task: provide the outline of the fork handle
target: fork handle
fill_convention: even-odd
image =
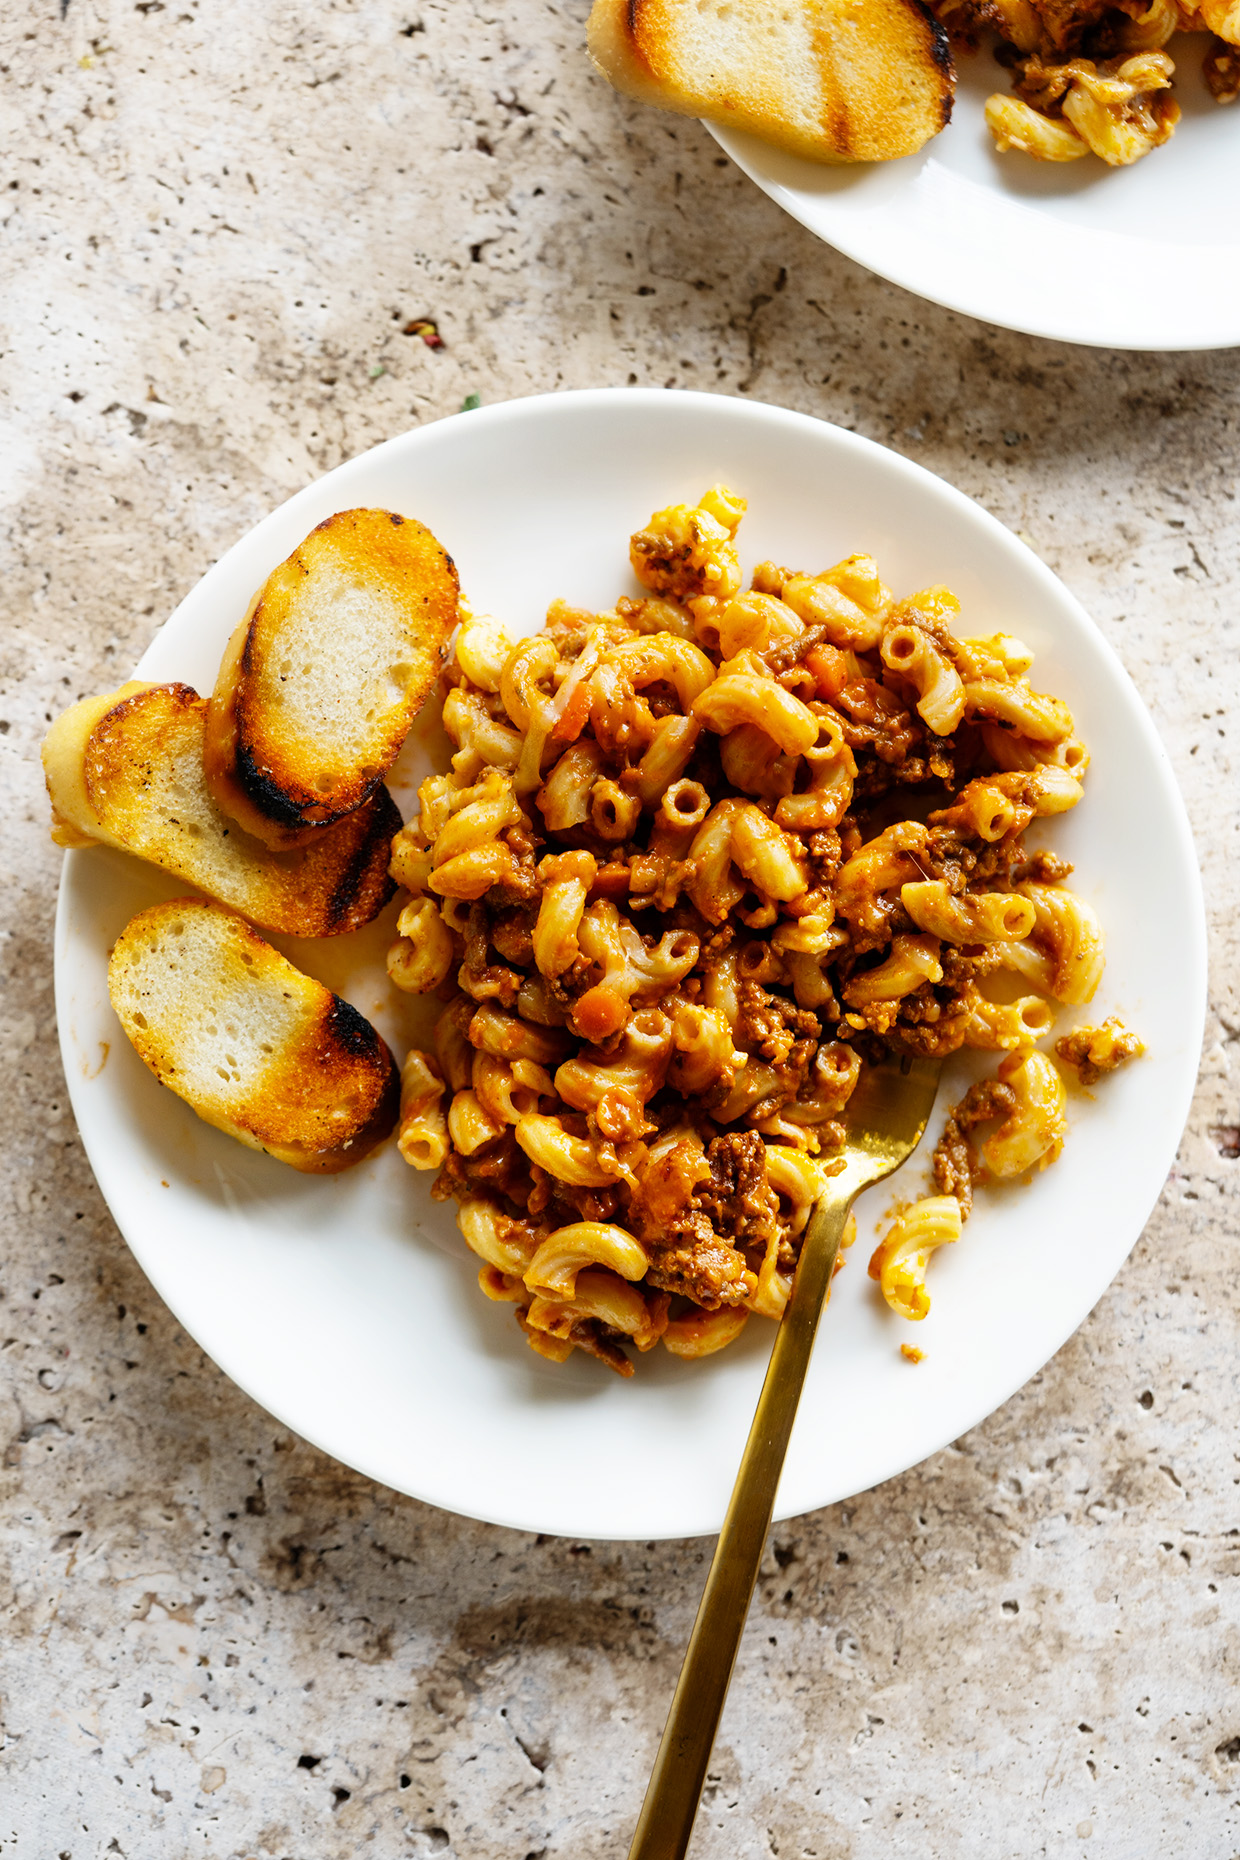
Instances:
[[[766,1376],[703,1593],[629,1855],[629,1860],[681,1860],[686,1852],[763,1553],[784,1460],[813,1347],[818,1322],[832,1278],[844,1228],[856,1190],[843,1178],[831,1184],[809,1220],[786,1313],[777,1329]]]

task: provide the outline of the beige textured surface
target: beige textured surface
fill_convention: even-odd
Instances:
[[[1150,704],[1185,788],[1210,896],[1216,969],[1201,1088],[1180,1159],[1145,1238],[1090,1321],[1041,1376],[991,1421],[905,1479],[776,1531],[713,1769],[696,1860],[878,1860],[878,1856],[1226,1860],[1240,1852],[1240,1525],[1235,1244],[1240,1006],[1236,994],[1240,355],[1143,357],[1079,351],[996,332],[913,300],[818,246],[730,169],[698,126],[621,103],[592,78],[581,51],[586,0],[66,0],[11,0],[0,18],[3,387],[0,696],[6,938],[0,1027],[6,1064],[0,1401],[4,1733],[0,1854],[68,1860],[342,1860],[360,1854],[491,1860],[623,1856],[703,1569],[703,1544],[613,1548],[537,1540],[457,1521],[368,1485],[285,1435],[204,1360],[146,1286],[102,1207],[67,1114],[55,1045],[48,946],[59,855],[49,846],[34,755],[45,718],[78,693],[115,683],[199,573],[277,499],[336,461],[478,392],[488,401],[563,385],[662,382],[748,393],[849,424],[941,472],[1028,536],[1093,611]],[[403,325],[435,317],[447,346],[434,352]]]

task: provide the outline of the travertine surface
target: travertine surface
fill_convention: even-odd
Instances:
[[[367,1484],[284,1434],[201,1357],[144,1282],[104,1210],[67,1115],[54,1034],[49,941],[59,855],[49,846],[35,753],[46,719],[71,697],[118,679],[202,569],[286,492],[372,442],[461,406],[567,385],[658,382],[754,394],[851,425],[941,472],[1030,539],[1092,610],[1137,682],[1173,756],[1198,836],[1214,931],[1214,985],[1200,1092],[1181,1156],[1145,1238],[1090,1321],[1039,1378],[989,1422],[907,1478],[775,1532],[696,1838],[696,1860],[877,1860],[877,1856],[1229,1860],[1240,1851],[1240,1452],[1236,1432],[1237,862],[1238,355],[1148,357],[1076,350],[998,332],[904,296],[814,242],[725,163],[700,127],[628,106],[592,78],[581,51],[586,0],[10,0],[0,20],[3,390],[0,717],[5,879],[3,1236],[0,1410],[4,1732],[0,1855],[278,1860],[441,1854],[474,1860],[623,1856],[710,1546],[617,1547],[536,1540],[455,1520]],[[420,316],[438,321],[444,348],[401,331]]]

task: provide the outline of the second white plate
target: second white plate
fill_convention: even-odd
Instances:
[[[879,275],[939,304],[1018,331],[1084,344],[1139,350],[1194,350],[1240,345],[1240,106],[1221,107],[1212,100],[1200,75],[1207,34],[1179,35],[1170,42],[1182,119],[1171,141],[1127,169],[1110,169],[1091,155],[1069,164],[1040,163],[1016,153],[997,155],[982,113],[988,95],[1009,90],[1009,77],[985,48],[974,57],[957,57],[958,89],[952,124],[916,155],[886,164],[828,167],[797,158],[749,135],[706,125],[739,166],[775,201],[816,235]]]

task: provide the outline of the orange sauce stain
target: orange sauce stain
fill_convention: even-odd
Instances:
[[[110,1042],[100,1040],[99,1044],[101,1056],[97,1065],[93,1070],[84,1060],[82,1068],[84,1076],[88,1079],[93,1080],[99,1076],[107,1062],[110,1051]]]

